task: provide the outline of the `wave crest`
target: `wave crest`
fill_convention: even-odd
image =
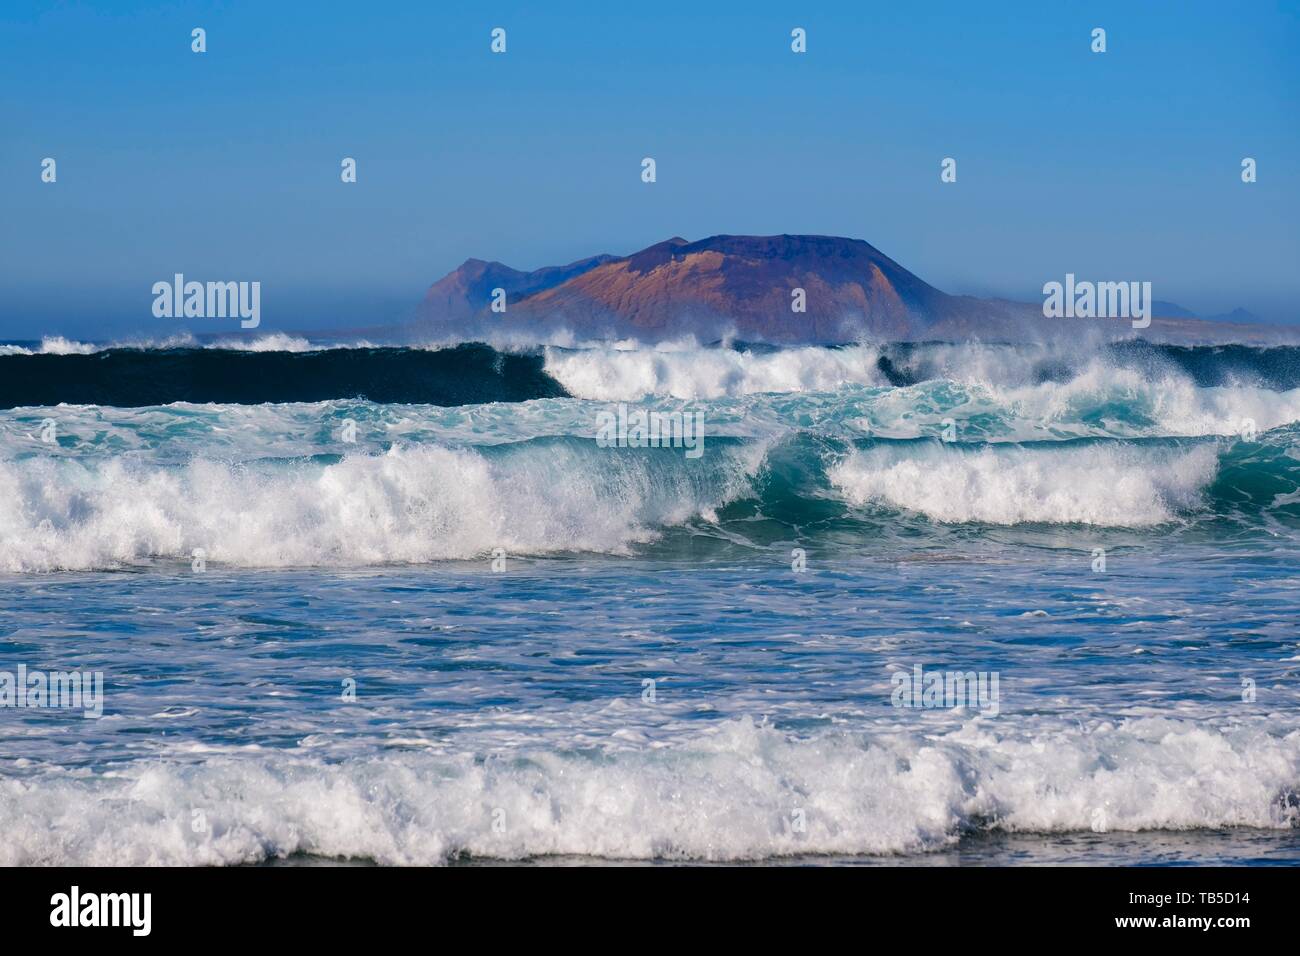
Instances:
[[[1252,727],[1213,728],[1186,721],[1144,719],[1082,728],[1029,720],[1012,728],[977,719],[950,733],[825,734],[798,740],[745,718],[723,722],[710,733],[666,747],[588,755],[571,752],[538,752],[501,759],[410,753],[329,763],[297,753],[209,754],[202,763],[139,761],[108,774],[75,776],[52,770],[24,779],[0,779],[0,864],[166,865],[243,863],[299,853],[374,860],[386,864],[437,864],[457,855],[511,859],[550,854],[625,859],[747,860],[807,854],[891,854],[939,849],[972,831],[1051,832],[1293,826],[1296,821],[1284,798],[1300,782],[1300,732],[1276,737]],[[196,835],[189,825],[194,807],[203,809],[209,831]],[[48,839],[56,820],[62,837]]]
[[[914,512],[939,522],[1011,525],[1025,523],[1078,524],[1142,528],[1167,523],[1200,504],[1202,492],[1212,483],[1218,468],[1217,450],[1209,444],[1187,449],[1108,445],[1057,448],[1038,446],[984,447],[974,451],[952,445],[888,445],[854,452],[828,470],[830,481],[846,500],[857,506],[873,505]]]
[[[699,461],[686,460],[679,449],[652,449],[649,454],[597,448],[588,440],[537,440],[488,449],[455,449],[438,446],[395,447],[384,455],[354,455],[328,464],[317,461],[236,465],[201,458],[178,467],[144,465],[115,457],[95,467],[73,459],[33,458],[0,463],[0,569],[16,572],[110,568],[150,558],[188,559],[200,547],[210,561],[248,567],[351,566],[473,558],[503,547],[511,555],[580,551],[625,554],[633,544],[654,540],[660,528],[683,523],[746,492],[765,454],[762,445],[715,446]]]

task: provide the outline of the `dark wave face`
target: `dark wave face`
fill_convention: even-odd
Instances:
[[[566,395],[562,387],[544,371],[541,355],[501,353],[485,345],[467,344],[436,351],[399,348],[343,348],[303,352],[247,351],[207,348],[111,348],[89,354],[0,354],[0,408],[65,404],[135,407],[164,405],[176,402],[242,404],[305,402],[356,398],[375,402],[448,406],[494,402],[513,402]]]
[[[1281,391],[1300,387],[1300,347],[1178,346],[1132,341],[1070,351],[1058,347],[957,345],[937,342],[791,349],[755,344],[673,350],[591,348],[502,351],[478,342],[441,348],[367,347],[313,348],[301,340],[296,351],[190,347],[160,348],[75,346],[74,352],[0,346],[0,409],[65,404],[140,407],[175,403],[256,404],[358,399],[381,403],[451,406],[569,396],[610,399],[639,398],[655,395],[704,398],[745,393],[834,390],[845,384],[901,388],[939,380],[1015,385],[1070,381],[1098,361],[1111,369],[1129,369],[1154,379],[1176,375],[1198,388],[1252,386]],[[619,386],[623,381],[635,384],[626,395]]]
[[[1135,364],[1146,362],[1150,368],[1164,362],[1171,363],[1188,375],[1197,387],[1223,387],[1246,383],[1258,383],[1271,388],[1288,390],[1300,386],[1300,346],[1282,346],[1263,348],[1236,344],[1209,346],[1181,346],[1149,343],[1140,340],[1110,345],[1110,351],[1117,359]]]

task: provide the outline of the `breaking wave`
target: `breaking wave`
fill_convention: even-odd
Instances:
[[[479,450],[433,446],[395,447],[384,454],[231,464],[203,458],[172,467],[118,457],[96,464],[69,458],[34,458],[0,463],[0,570],[15,572],[112,568],[153,558],[189,559],[200,548],[207,560],[243,567],[356,566],[474,558],[502,547],[507,553],[536,555],[563,552],[626,553],[632,545],[655,540],[661,529],[704,515],[749,491],[764,454],[761,446],[720,447],[695,463],[669,447],[650,455],[594,448],[590,442],[538,440]]]
[[[1213,728],[1191,721],[1145,718],[1085,727],[1035,718],[1016,723],[974,720],[946,734],[826,732],[803,740],[743,718],[723,722],[711,732],[664,747],[595,754],[551,749],[496,759],[406,752],[329,763],[300,752],[223,753],[212,747],[198,761],[136,761],[111,773],[45,771],[0,779],[0,864],[165,865],[246,863],[298,854],[371,860],[386,864],[437,864],[462,854],[507,860],[546,855],[578,855],[614,859],[746,860],[821,854],[893,854],[942,849],[967,834],[984,831],[1045,833],[1238,827],[1281,828],[1296,825],[1294,789],[1300,781],[1300,731],[1272,734],[1254,724]],[[208,829],[197,834],[189,824],[195,807],[202,808]]]
[[[1158,440],[959,445],[932,441],[835,441],[797,432],[780,439],[712,438],[699,459],[687,459],[682,448],[600,449],[590,437],[561,436],[465,447],[425,443],[393,445],[386,451],[230,462],[203,456],[168,462],[132,456],[35,455],[0,461],[0,570],[13,573],[115,568],[153,559],[188,560],[197,548],[211,561],[238,567],[358,566],[474,559],[500,548],[515,556],[583,552],[622,556],[660,542],[670,530],[759,547],[799,537],[812,541],[828,520],[868,541],[893,521],[998,525],[1089,525],[1140,530],[1230,520],[1238,526],[1276,532],[1300,525],[1300,462],[1293,453],[1294,427],[1266,434],[1258,442]]]

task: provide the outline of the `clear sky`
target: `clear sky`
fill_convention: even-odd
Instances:
[[[941,290],[1039,300],[1043,283],[1072,271],[1081,278],[1152,281],[1155,296],[1209,315],[1240,306],[1278,321],[1300,320],[1300,2],[1266,0],[1137,2],[647,2],[643,3],[243,2],[0,3],[0,338],[155,336],[177,331],[177,321],[152,317],[150,286],[179,272],[195,280],[261,280],[264,330],[366,325],[401,317],[432,282],[471,256],[531,269],[600,252],[627,253],[673,235],[825,233],[865,239]],[[342,157],[357,158],[358,183],[340,182]],[[790,52],[791,28],[808,30],[808,53]],[[939,182],[942,158],[958,159],[958,182]],[[509,52],[492,55],[489,32],[505,27]],[[208,53],[191,53],[191,28],[206,28]],[[640,160],[655,157],[659,181],[641,183]],[[1258,183],[1241,183],[1240,161],[1257,159]],[[1107,29],[1107,53],[1090,52],[1092,28]],[[42,158],[57,159],[57,183],[40,182]]]

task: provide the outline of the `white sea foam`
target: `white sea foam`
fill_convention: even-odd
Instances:
[[[228,336],[203,344],[189,332],[182,332],[160,338],[131,338],[99,343],[87,343],[59,336],[45,337],[35,350],[16,345],[0,345],[0,355],[26,355],[39,354],[62,355],[82,355],[120,348],[155,350],[202,347],[206,349],[260,352],[285,352],[296,353],[319,350],[357,348],[375,348],[374,343],[364,340],[313,342],[304,336],[278,332],[267,333],[254,336]]]
[[[877,367],[879,351],[869,346],[856,346],[842,349],[808,347],[769,352],[748,352],[722,348],[662,347],[654,349],[596,348],[578,351],[546,350],[545,369],[575,397],[608,401],[636,401],[653,395],[684,399],[712,399],[760,393],[815,392],[830,391],[846,385],[887,385],[887,381]]]
[[[252,338],[228,337],[215,340],[203,347],[208,349],[237,351],[298,353],[347,349],[369,349],[378,347],[373,343],[363,339],[336,341],[312,341],[305,337],[281,333],[269,333]]]
[[[728,348],[703,347],[690,339],[647,346],[634,341],[546,349],[546,370],[577,397],[605,400],[635,400],[653,395],[681,398],[713,398],[753,394],[828,391],[847,385],[885,386],[890,383],[877,364],[885,349],[864,345],[835,348],[816,346],[790,347],[775,351],[739,351]],[[892,360],[897,367],[917,380],[943,380],[961,384],[1015,386],[1033,384],[1035,368],[1054,357],[1077,360],[1077,356],[1055,355],[1041,344],[1012,347],[967,343],[959,345],[925,345]]]
[[[875,430],[894,438],[934,434],[934,425],[944,417],[999,416],[1006,434],[986,436],[993,439],[1045,437],[1044,430],[1084,434],[1203,436],[1240,434],[1250,422],[1260,432],[1300,420],[1300,389],[1278,391],[1250,383],[1200,388],[1185,374],[1169,366],[1153,372],[1094,358],[1079,363],[1079,356],[1055,353],[1043,346],[989,346],[975,344],[922,346],[896,364],[924,381],[911,387],[883,390],[867,403]],[[721,399],[753,395],[826,392],[849,386],[885,387],[889,383],[877,364],[882,352],[866,345],[847,348],[802,347],[772,352],[748,352],[696,346],[688,342],[647,348],[628,343],[577,350],[546,349],[545,367],[574,397],[606,401],[636,401],[658,396],[680,399]],[[1035,381],[1034,370],[1044,362],[1068,363],[1069,371],[1064,380]]]
[[[981,386],[992,403],[1010,417],[1047,423],[1067,423],[1093,419],[1104,423],[1112,432],[1149,433],[1173,436],[1238,435],[1249,420],[1259,432],[1300,420],[1300,389],[1281,391],[1250,385],[1198,387],[1186,376],[1172,371],[1158,375],[1093,360],[1076,371],[1068,381],[1006,386],[985,383]],[[1151,425],[1142,428],[1126,423],[1120,418],[1149,420]]]
[[[1037,343],[1027,343],[1014,346],[986,344],[972,341],[963,343],[930,343],[893,358],[896,366],[917,380],[939,379],[965,384],[1026,385],[1035,382],[1035,372],[1046,363],[1064,362],[1071,365],[1078,360],[1080,351],[1063,352],[1060,347]]]
[[[40,349],[41,354],[63,355],[80,354],[90,354],[98,351],[99,347],[94,345],[66,339],[60,336],[43,338]]]
[[[727,721],[699,737],[656,748],[623,749],[598,755],[538,749],[494,758],[409,752],[326,763],[303,749],[294,752],[206,748],[203,761],[141,760],[107,773],[44,768],[22,778],[0,778],[0,864],[141,865],[232,864],[300,853],[370,859],[389,864],[437,864],[458,853],[508,859],[547,854],[646,859],[738,860],[807,854],[909,853],[948,846],[964,832],[992,827],[1009,832],[1129,831],[1228,827],[1282,828],[1297,823],[1285,799],[1300,783],[1300,732],[1270,734],[1261,724],[1224,727],[1156,718],[1082,726],[1031,718],[1014,723],[978,719],[946,734],[826,732],[802,741],[744,718]],[[190,825],[197,807],[207,828],[197,834]]]
[[[56,355],[91,354],[100,350],[102,346],[70,340],[60,336],[42,338],[40,346],[35,350],[16,345],[0,345],[0,355],[24,355],[43,354]]]
[[[577,551],[624,553],[634,544],[655,539],[659,529],[710,511],[745,491],[765,452],[758,446],[716,448],[697,461],[688,461],[674,448],[647,454],[593,448],[589,443],[528,443],[493,454],[431,445],[395,448],[383,455],[355,455],[333,464],[232,465],[203,458],[169,467],[116,457],[93,465],[71,458],[32,458],[0,462],[0,569],[13,572],[103,568],[152,557],[189,558],[193,550],[202,547],[208,560],[240,566],[341,566],[472,558],[499,547],[514,555]]]
[[[987,447],[974,451],[956,445],[882,446],[853,453],[828,469],[830,480],[852,504],[882,506],[915,512],[941,522],[979,522],[1008,525],[1031,522],[1132,527],[1147,527],[1172,521],[1181,513],[1196,507],[1203,489],[1213,480],[1219,463],[1216,448],[1210,444],[1186,449],[1152,448],[1113,444],[1082,447]]]
[[[306,337],[294,336],[283,333],[272,333],[250,338],[230,337],[217,340],[210,344],[208,348],[240,351],[261,352],[281,352],[300,353],[314,350],[320,347],[313,345]]]

